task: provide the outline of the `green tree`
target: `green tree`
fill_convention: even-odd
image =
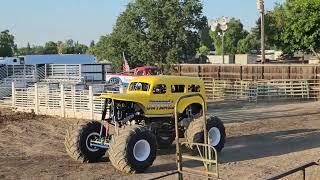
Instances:
[[[266,13],[265,16],[265,38],[266,48],[269,49],[275,49],[275,50],[279,49],[283,49],[287,48],[287,45],[285,45],[282,39],[282,34],[285,27],[286,18],[285,11],[285,4],[281,5],[282,4],[276,4],[274,8]],[[261,40],[261,20],[260,17],[256,23],[256,27],[252,28],[252,33],[256,36],[259,41]]]
[[[208,55],[210,51],[210,50],[207,46],[203,45],[199,47],[198,52],[199,53],[203,55]]]
[[[58,54],[58,48],[56,43],[52,41],[48,41],[50,42],[46,42],[45,44],[43,53],[46,54]]]
[[[36,46],[33,46],[32,49],[32,54],[37,55],[43,55],[45,50],[46,49],[42,46],[38,46],[40,45]]]
[[[57,44],[58,55],[59,54],[67,54],[67,50],[66,46],[62,41],[58,41]]]
[[[78,43],[77,41],[74,45],[74,50],[73,54],[85,54],[87,52],[88,48],[86,45]]]
[[[214,45],[213,40],[210,35],[210,28],[207,24],[204,29],[203,27],[203,29],[200,32],[200,42],[201,46],[200,47],[204,46],[208,48],[210,52],[211,49],[213,52],[214,48]]]
[[[93,48],[95,45],[95,41],[93,39],[90,43],[90,46],[88,47]]]
[[[259,46],[257,38],[254,34],[250,33],[251,34],[248,34],[245,38],[238,41],[237,48],[237,53],[243,54],[247,53],[251,53],[252,50],[256,50],[256,52],[259,48]]]
[[[32,49],[28,41],[27,47],[24,47],[18,48],[17,53],[18,56],[30,55],[33,54]]]
[[[75,48],[74,41],[72,39],[68,39],[67,41],[66,39],[65,46],[66,50],[66,54],[74,54],[75,50]]]
[[[9,30],[5,30],[0,33],[0,57],[10,57],[14,55],[16,49],[16,45],[14,43],[14,36],[11,34],[10,34]]]
[[[102,37],[96,46],[95,54],[99,57],[120,65],[122,62],[122,52],[124,52],[128,61],[130,66],[133,67],[141,65],[156,64],[160,65],[173,63],[188,59],[190,57],[195,55],[196,51],[200,44],[200,37],[199,32],[206,27],[207,20],[202,13],[202,5],[200,0],[160,0],[156,1],[144,0],[137,0],[128,4],[127,8],[118,18],[112,34]],[[107,47],[113,50],[100,49],[102,47]]]
[[[224,38],[224,50],[225,54],[235,54],[237,53],[237,49],[238,43],[240,40],[245,38],[248,34],[248,32],[247,31],[243,29],[243,24],[238,19],[232,18],[228,23],[228,28],[225,33]],[[214,42],[214,46],[217,54],[222,54],[222,39],[221,34],[222,34],[221,30],[218,29],[217,31],[213,32],[211,30],[210,34]]]
[[[293,51],[312,52],[319,51],[320,49],[320,1],[318,0],[295,0],[287,2],[286,10],[285,12],[286,18],[284,32],[283,31],[282,39],[287,46],[291,48],[286,50],[292,53]]]
[[[32,54],[32,51],[29,41],[26,48],[26,55],[28,55]]]
[[[95,48],[90,48],[90,54],[92,54],[96,55],[98,60],[103,61],[108,61],[112,62],[114,67],[121,67],[122,62],[123,64],[122,58],[122,54],[115,51],[115,47],[112,46],[111,39],[110,35],[104,35],[106,36],[101,36],[99,40],[95,46],[93,47]]]

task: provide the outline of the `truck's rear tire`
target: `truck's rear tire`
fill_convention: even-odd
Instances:
[[[143,172],[150,166],[152,165],[156,157],[157,146],[156,139],[153,133],[143,126],[134,125],[130,126],[124,128],[119,131],[119,135],[113,135],[110,143],[109,150],[109,158],[113,166],[117,169],[122,172],[129,173]]]
[[[172,136],[169,135],[165,137],[163,136],[159,136],[159,135],[155,138],[157,138],[157,144],[160,149],[166,148],[170,147],[175,139],[175,138],[176,137]]]
[[[85,162],[92,162],[97,160],[104,156],[106,152],[106,149],[97,148],[90,146],[90,140],[99,137],[100,133],[101,125],[102,124],[96,121],[90,121],[88,122],[79,122],[75,125],[70,126],[67,131],[65,138],[65,142],[64,142],[66,150],[69,156],[78,161]]]
[[[225,128],[222,121],[217,117],[213,116],[212,116],[207,119],[206,129],[207,127],[209,141],[207,142],[210,144],[219,152],[223,149],[225,142],[226,137]],[[203,124],[202,116],[198,118],[193,120],[189,125],[186,131],[185,132],[185,137],[187,142],[190,143],[204,143]],[[187,145],[188,148],[194,150],[195,148],[188,144]]]

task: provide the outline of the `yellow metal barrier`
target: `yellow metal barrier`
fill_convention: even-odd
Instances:
[[[178,99],[175,105],[175,119],[176,145],[177,167],[177,172],[179,176],[179,180],[183,180],[183,173],[192,175],[203,176],[205,175],[205,177],[210,178],[210,175],[215,175],[213,176],[219,177],[218,166],[218,157],[216,149],[212,146],[208,144],[208,136],[206,126],[206,116],[205,114],[206,106],[204,97],[199,93],[195,93],[197,94],[193,94],[182,96]],[[180,143],[179,135],[178,120],[178,113],[177,109],[179,102],[183,99],[191,97],[194,97],[197,96],[201,97],[202,101],[201,106],[202,104],[202,111],[204,126],[204,143],[190,143],[184,142]],[[199,161],[203,162],[205,169],[205,171],[201,170],[197,170],[185,167],[182,165],[183,159],[186,159]],[[193,147],[197,147],[198,153],[200,155],[196,156],[186,155],[182,155],[181,149],[181,145],[185,145],[186,144],[190,144],[192,148]],[[214,168],[211,167],[214,166]]]

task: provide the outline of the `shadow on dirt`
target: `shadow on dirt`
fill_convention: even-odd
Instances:
[[[227,139],[226,146],[222,152],[219,157],[221,163],[233,162],[256,159],[266,157],[273,156],[277,156],[289,153],[301,151],[309,149],[316,148],[320,147],[320,129],[298,129],[294,130],[290,130],[257,134],[247,135],[235,137],[231,137]]]
[[[144,173],[155,173],[164,172],[173,171],[177,170],[177,164],[174,162],[170,162],[172,163],[161,164],[153,166],[152,166]],[[186,161],[183,161],[183,167],[194,168],[198,167],[202,167],[204,165],[201,162],[190,160]],[[174,158],[173,160],[175,160]]]
[[[174,142],[172,145],[166,148],[158,149],[157,155],[159,156],[160,155],[171,155],[176,153],[176,145]],[[182,153],[186,153],[190,152],[189,149],[185,148],[187,147],[182,146],[181,149]]]
[[[292,117],[296,117],[310,115],[320,115],[320,109],[314,108],[309,109],[311,110],[305,111],[310,105],[310,101],[302,101],[298,107],[292,106],[294,107],[286,106],[289,102],[283,102],[257,103],[259,104],[253,103],[242,103],[238,102],[230,103],[231,102],[221,103],[225,105],[223,105],[212,103],[208,103],[208,115],[213,115],[217,116],[222,119],[224,123],[235,123],[252,121],[261,120],[267,120],[275,118]],[[273,108],[278,105],[279,109]],[[252,109],[256,109],[256,111],[252,111]],[[285,109],[282,107],[285,106]]]
[[[287,114],[280,114],[284,112],[282,111],[277,114],[278,113],[263,112],[255,113],[249,112],[251,113],[239,113],[241,112],[224,113],[224,114],[220,116],[218,114],[218,117],[221,117],[222,121],[227,124],[228,123],[238,123],[251,121],[262,120],[266,120],[270,119],[271,120],[275,118],[280,118],[297,117],[311,115],[320,115],[320,109],[318,112],[314,112],[304,113],[299,112]]]
[[[231,111],[237,109],[245,109],[265,107],[271,107],[277,105],[285,105],[294,103],[298,103],[300,104],[313,102],[315,100],[304,100],[302,99],[296,100],[292,99],[294,100],[288,100],[270,101],[253,102],[241,101],[229,101],[207,102],[208,109],[213,109]]]
[[[247,135],[235,137],[231,137],[227,139],[227,143],[225,147],[219,155],[220,163],[227,163],[262,158],[272,156],[277,156],[281,155],[305,150],[320,147],[320,129],[297,129],[295,130],[290,130],[258,134]],[[157,165],[150,167],[146,173],[150,173],[172,171],[176,170],[176,162],[170,163]],[[204,166],[201,162],[193,161],[185,161],[184,165],[191,168]],[[175,154],[175,146],[171,146],[167,151],[160,150],[160,155],[169,154]],[[174,155],[172,161],[176,160]],[[184,153],[188,150],[184,149]]]
[[[101,163],[110,162],[109,157],[105,156],[95,161],[89,162],[92,163]]]

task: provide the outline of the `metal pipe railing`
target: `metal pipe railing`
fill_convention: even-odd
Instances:
[[[202,101],[201,103],[202,109],[203,120],[204,126],[203,125],[204,131],[204,144],[207,144],[208,141],[206,125],[206,116],[205,112],[206,108],[205,99],[200,93],[196,93],[194,94],[190,94],[179,97],[175,104],[174,112],[175,114],[175,127],[176,139],[175,137],[176,143],[176,147],[177,165],[177,171],[179,175],[179,179],[183,179],[182,173],[182,160],[181,145],[179,139],[178,112],[178,106],[181,100],[192,97],[200,97]],[[207,151],[211,151],[206,148],[205,149],[205,159],[209,157],[206,156],[208,155]],[[206,168],[208,171],[207,165]]]
[[[288,171],[277,175],[273,177],[266,179],[269,180],[277,180],[293,174],[298,172],[302,172],[302,176],[303,180],[307,179],[306,178],[306,169],[312,166],[318,166],[320,165],[319,163],[320,159],[318,162],[313,162],[305,164],[299,167],[294,168]]]

